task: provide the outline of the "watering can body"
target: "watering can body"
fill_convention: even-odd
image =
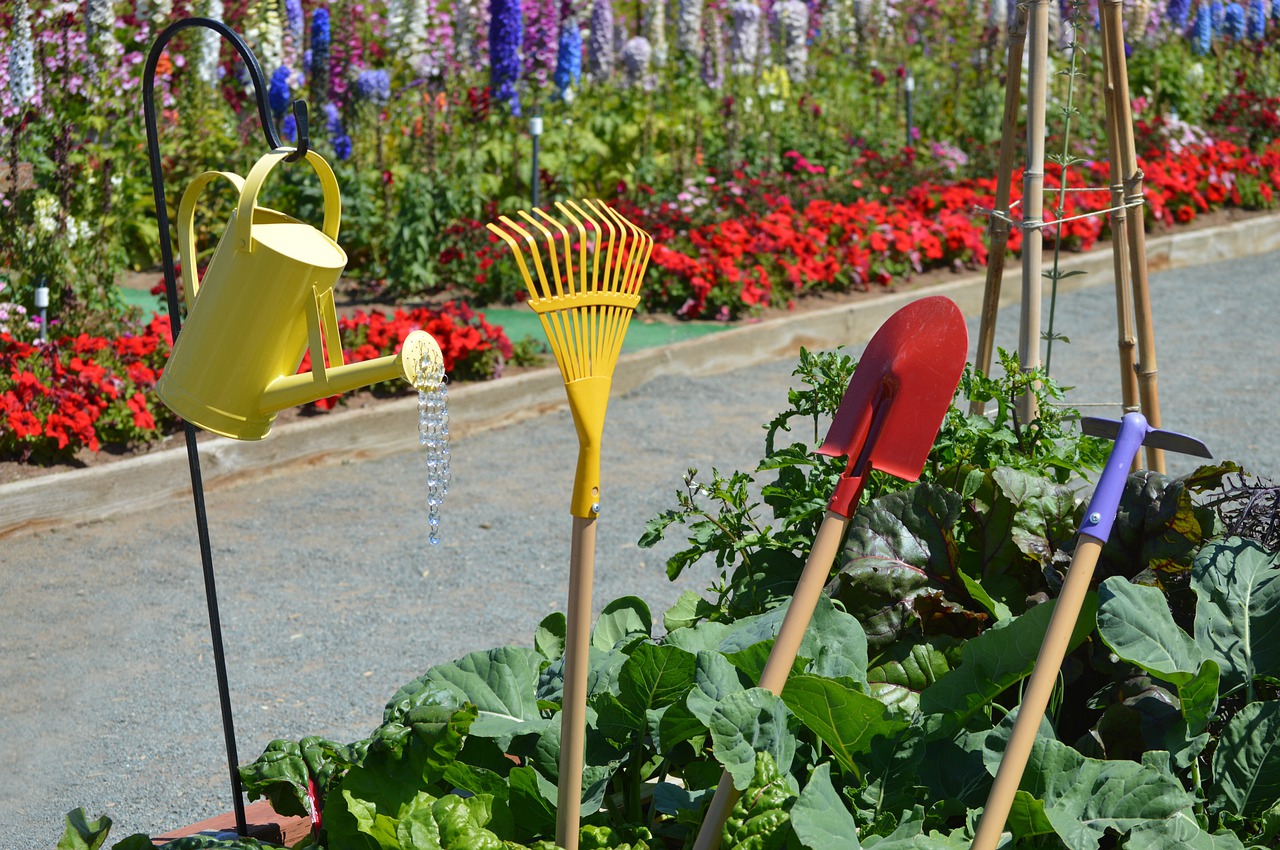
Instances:
[[[260,159],[245,178],[222,172],[204,172],[185,192],[179,208],[178,232],[184,283],[189,304],[188,315],[156,390],[162,401],[180,416],[206,430],[242,441],[265,438],[281,409],[399,376],[413,383],[419,361],[427,349],[439,349],[425,332],[413,332],[399,354],[351,365],[343,365],[333,293],[348,260],[337,240],[341,198],[332,170],[318,154],[309,151],[306,158],[319,175],[326,203],[322,230],[256,203],[259,188],[271,169],[293,151],[279,148]],[[196,199],[207,184],[217,178],[227,179],[240,190],[240,199],[202,279],[196,279],[193,219]],[[312,372],[296,374],[307,350],[311,350]]]

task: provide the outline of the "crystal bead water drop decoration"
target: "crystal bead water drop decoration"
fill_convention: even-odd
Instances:
[[[426,450],[428,522],[428,540],[431,545],[438,545],[441,509],[448,492],[450,473],[448,415],[443,363],[424,356],[418,367],[415,384],[418,390],[419,442]]]

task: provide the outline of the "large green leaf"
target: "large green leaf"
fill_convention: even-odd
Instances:
[[[960,665],[922,692],[920,706],[925,713],[950,714],[962,725],[1005,690],[1029,675],[1033,668],[1057,600],[1034,607],[1015,619],[1002,622],[965,643]],[[1097,596],[1089,594],[1085,600],[1068,644],[1068,651],[1078,645],[1094,629]]]
[[[1137,827],[1147,827],[1190,811],[1195,801],[1168,772],[1155,766],[1125,760],[1107,761],[1087,758],[1069,746],[1046,736],[1040,736],[1034,744],[1020,788],[1043,803],[1043,815],[1069,850],[1097,850],[1108,829],[1124,834]],[[1003,736],[990,736],[989,746],[1001,747],[1004,742]]]
[[[563,657],[565,647],[567,631],[567,621],[564,613],[556,611],[546,616],[540,623],[535,632],[534,646],[549,662]]]
[[[635,720],[637,730],[643,730],[647,710],[667,707],[686,695],[694,685],[698,656],[672,645],[662,645],[646,642],[635,647],[619,672],[619,702]]]
[[[1175,624],[1163,591],[1157,588],[1136,585],[1117,575],[1107,580],[1099,587],[1097,625],[1103,641],[1122,659],[1175,685],[1185,684],[1195,676],[1203,660],[1203,653],[1194,640]]]
[[[782,771],[787,772],[795,753],[796,741],[791,729],[792,717],[781,698],[762,688],[751,688],[738,693],[730,694],[716,709],[709,724],[715,757],[732,776],[735,788],[742,790],[748,787],[754,774],[757,752],[768,752]]]
[[[537,696],[540,668],[545,658],[535,649],[509,646],[471,653],[456,661],[431,668],[423,678],[448,690],[459,700],[477,706],[478,716],[469,734],[493,739],[505,750],[512,738],[521,734],[540,734],[548,723],[541,717]]]
[[[1256,818],[1275,805],[1280,798],[1280,701],[1249,703],[1235,715],[1223,730],[1213,757],[1213,785],[1210,802],[1214,811],[1229,811],[1246,818]]]
[[[867,675],[870,692],[879,700],[894,705],[909,713],[918,709],[920,693],[956,666],[961,658],[962,641],[948,636],[937,636],[914,642],[902,641],[894,644],[887,651],[872,662]]]
[[[855,850],[861,846],[858,840],[857,827],[843,800],[833,786],[830,777],[830,763],[825,763],[814,768],[806,785],[791,808],[791,822],[801,846],[809,850],[830,850],[837,847]]]
[[[277,813],[292,816],[309,816],[308,791],[309,782],[313,777],[318,788],[325,788],[335,772],[344,768],[348,763],[338,755],[338,746],[324,739],[312,736],[297,742],[282,740],[271,741],[260,757],[251,764],[240,767],[239,772],[243,788],[250,800],[266,798]]]
[[[603,801],[608,782],[618,770],[624,754],[602,734],[596,731],[596,718],[593,711],[588,707],[587,716],[587,730],[584,745],[581,798],[581,814],[588,815],[598,810]],[[561,715],[556,715],[547,729],[539,738],[530,757],[530,762],[549,783],[557,783],[559,775],[559,761],[561,753]]]
[[[1226,830],[1213,834],[1204,831],[1190,813],[1180,812],[1167,820],[1151,822],[1134,828],[1123,846],[1127,850],[1169,850],[1174,847],[1180,850],[1244,850],[1244,846],[1238,835]]]
[[[858,763],[858,757],[869,752],[872,739],[878,737],[890,738],[910,723],[906,718],[875,698],[859,690],[851,680],[839,680],[803,674],[788,679],[782,695],[783,700],[800,721],[817,735],[830,749],[844,771],[861,778],[862,768]]]
[[[1192,586],[1197,595],[1195,640],[1220,664],[1225,691],[1249,685],[1259,676],[1280,677],[1280,554],[1269,553],[1256,542],[1232,537],[1206,545],[1197,555],[1192,566]]]
[[[614,600],[605,606],[592,632],[591,640],[594,647],[607,652],[621,645],[628,646],[639,640],[650,638],[652,631],[652,615],[646,603],[638,597],[628,596]]]
[[[694,686],[686,696],[686,704],[692,714],[706,726],[710,726],[711,718],[719,704],[732,694],[739,693],[746,689],[739,678],[737,670],[721,653],[712,651],[697,652],[694,676]]]

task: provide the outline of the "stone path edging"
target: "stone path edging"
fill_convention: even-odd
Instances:
[[[623,355],[615,369],[614,393],[625,393],[662,374],[710,375],[795,355],[801,345],[812,350],[865,342],[892,312],[925,294],[950,296],[968,317],[980,313],[985,276],[976,274],[930,287],[891,293],[836,307],[763,321],[667,346]],[[113,463],[0,485],[0,537],[98,520],[124,513],[155,508],[177,499],[191,503],[185,446]],[[288,424],[260,443],[217,438],[201,441],[201,473],[207,491],[297,465],[324,465],[376,458],[417,448],[416,405],[409,399]],[[550,367],[497,381],[455,388],[449,400],[452,433],[458,437],[521,421],[567,405],[559,371]],[[1196,266],[1280,249],[1280,214],[1146,240],[1149,271]],[[1088,272],[1059,282],[1063,292],[1112,283],[1110,248],[1066,257],[1064,269]],[[1020,301],[1020,269],[1011,262],[1002,287],[1001,305]]]

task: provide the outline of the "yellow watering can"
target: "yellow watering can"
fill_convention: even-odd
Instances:
[[[280,410],[397,377],[414,384],[423,358],[438,364],[442,358],[437,343],[423,330],[408,334],[398,354],[344,365],[333,292],[348,259],[337,241],[341,204],[336,178],[328,163],[312,150],[305,157],[320,178],[325,203],[322,230],[256,203],[260,188],[273,167],[294,152],[282,147],[261,157],[244,179],[229,172],[209,171],[200,175],[185,192],[179,205],[178,238],[184,288],[190,303],[188,315],[156,390],[160,398],[176,414],[206,430],[242,441],[265,438]],[[204,187],[220,176],[233,184],[241,196],[202,280],[197,280],[194,223],[195,204]],[[296,374],[304,354],[310,350],[312,372]]]

